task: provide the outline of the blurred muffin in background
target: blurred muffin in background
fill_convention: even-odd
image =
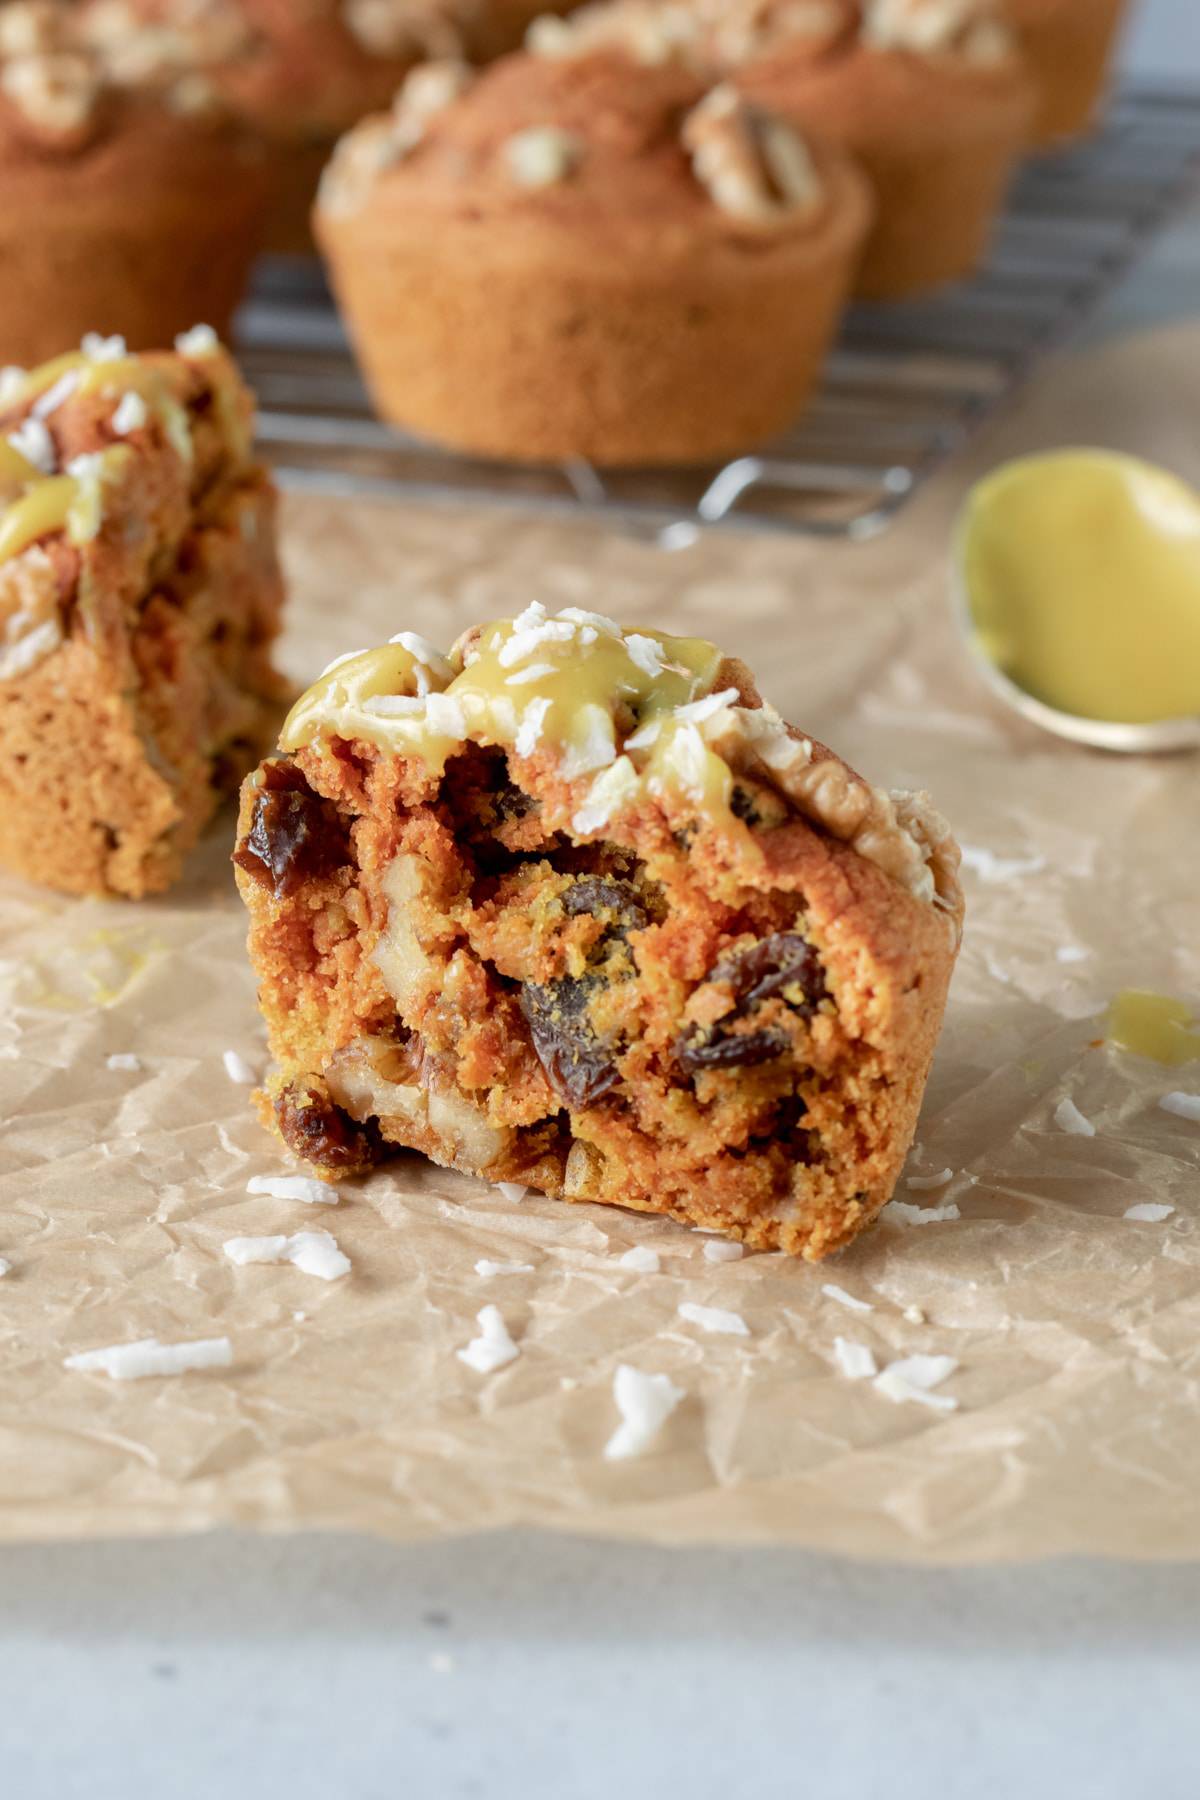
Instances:
[[[925,292],[971,273],[985,253],[991,227],[1026,139],[1032,104],[1030,84],[995,0],[614,0],[614,5],[589,5],[568,20],[545,19],[532,26],[528,41],[535,53],[561,60],[624,38],[631,53],[647,63],[672,58],[731,80],[743,95],[806,132],[849,150],[869,176],[877,197],[876,223],[866,250],[857,291],[868,298],[898,298]]]
[[[276,187],[267,246],[278,251],[311,251],[309,215],[320,174],[337,138],[368,112],[387,105],[407,73],[425,59],[493,54],[518,42],[533,9],[530,0],[80,0],[90,37],[100,47],[121,43],[129,59],[174,57],[180,66],[201,67],[231,106],[263,137],[270,149]]]
[[[1128,0],[1005,0],[1005,5],[1037,89],[1037,107],[1033,128],[1033,142],[1042,147],[1070,140],[1086,132],[1093,123],[1104,92],[1120,28],[1128,8]]]
[[[751,106],[727,86],[714,90],[676,61],[653,67],[615,51],[565,59],[515,54],[477,76],[463,64],[431,65],[410,75],[391,114],[365,121],[344,140],[323,180],[314,225],[375,402],[386,418],[462,451],[523,462],[580,458],[605,467],[702,462],[760,444],[791,425],[812,388],[849,288],[871,212],[866,183],[840,151],[810,150],[794,130]]]
[[[464,46],[464,21],[474,10],[474,0],[79,0],[90,41],[110,59],[120,56],[136,67],[143,57],[203,70],[224,99],[263,139],[269,151],[274,190],[267,236],[270,249],[301,252],[312,248],[307,218],[321,170],[338,136],[363,114],[386,103],[410,68],[427,56],[459,54]]]
[[[0,365],[37,363],[80,341],[85,333],[120,334],[133,349],[161,346],[201,319],[224,331],[242,294],[263,231],[268,187],[264,158],[257,141],[229,113],[204,77],[170,59],[160,61],[142,44],[135,65],[126,61],[127,42],[114,39],[106,53],[89,42],[80,9],[66,0],[14,0],[0,7],[0,253]]]

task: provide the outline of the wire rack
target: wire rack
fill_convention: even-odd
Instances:
[[[1200,178],[1200,94],[1131,89],[1117,96],[1100,133],[1079,148],[1029,161],[1014,187],[987,266],[976,278],[922,302],[851,307],[817,395],[793,431],[760,452],[709,468],[601,473],[584,463],[529,468],[456,456],[404,435],[375,419],[318,265],[301,259],[267,260],[239,321],[239,358],[260,399],[260,446],[285,483],[331,490],[482,499],[509,505],[616,513],[627,526],[685,542],[700,525],[729,524],[830,536],[865,537],[883,528],[927,478],[1026,376],[1039,357],[1074,331],[1142,252],[1149,238],[1182,205]]]

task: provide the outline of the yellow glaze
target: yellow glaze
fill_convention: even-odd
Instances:
[[[40,479],[40,472],[35,464],[31,463],[4,438],[0,437],[0,488],[7,489],[23,486]]]
[[[974,489],[966,510],[959,549],[967,600],[978,646],[989,661],[1025,692],[1060,711],[1094,720],[1146,724],[1200,713],[1200,496],[1168,473],[1132,457],[1094,450],[1069,450],[1007,463]]]
[[[550,750],[564,779],[593,777],[588,800],[576,820],[582,832],[600,828],[608,814],[663,786],[680,788],[707,812],[727,813],[733,781],[727,764],[710,748],[684,708],[712,694],[722,653],[707,641],[623,630],[608,620],[572,609],[549,619],[536,604],[518,619],[492,623],[472,639],[465,653],[446,660],[417,638],[361,653],[336,664],[301,698],[286,722],[279,744],[290,752],[329,735],[369,742],[386,751],[419,757],[436,773],[464,740],[499,746],[526,757]]]
[[[1169,1066],[1177,1066],[1200,1056],[1200,1031],[1193,1023],[1192,1009],[1185,1003],[1156,993],[1136,990],[1124,990],[1116,995],[1110,1005],[1106,1031],[1106,1038],[1124,1049]]]
[[[130,453],[125,446],[116,446],[90,459],[86,473],[43,476],[36,470],[21,492],[0,511],[0,564],[52,533],[65,531],[72,543],[79,545],[93,540],[102,524],[102,484]]]

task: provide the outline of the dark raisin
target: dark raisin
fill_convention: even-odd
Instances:
[[[315,1079],[309,1082],[293,1083],[283,1090],[275,1101],[275,1112],[281,1134],[288,1147],[298,1158],[317,1167],[341,1170],[363,1169],[379,1161],[382,1154],[382,1145],[377,1128],[370,1124],[360,1127],[332,1099],[322,1081]]]
[[[706,1069],[757,1066],[775,1059],[789,1048],[789,1040],[782,1032],[769,1030],[738,1034],[716,1035],[707,1040],[697,1035],[681,1039],[677,1047],[677,1058],[682,1068],[690,1074]]]
[[[751,827],[758,825],[761,821],[761,816],[756,805],[753,794],[746,788],[740,785],[735,785],[731,794],[730,808],[735,817]]]
[[[738,1015],[743,1015],[755,1005],[772,996],[780,995],[792,1009],[804,1017],[810,1016],[827,993],[822,966],[813,946],[801,935],[794,933],[775,933],[746,949],[718,962],[709,974],[708,980],[728,984],[734,992]]]
[[[249,830],[233,854],[234,863],[262,883],[271,886],[277,899],[295,892],[304,882],[328,876],[350,861],[348,833],[334,805],[316,794],[293,763],[280,760],[266,762],[260,771],[261,783],[254,799]]]
[[[597,992],[612,980],[626,978],[615,970],[610,955],[614,942],[624,942],[630,931],[644,929],[648,916],[632,886],[614,877],[583,875],[564,891],[562,902],[567,917],[592,916],[603,920],[605,928],[591,951],[591,962],[608,965],[605,970],[543,984],[524,983],[520,998],[521,1009],[530,1027],[534,1048],[555,1093],[575,1109],[593,1104],[612,1090],[619,1078],[614,1059],[616,1046],[598,1036],[590,1020],[590,1005]]]
[[[714,965],[706,979],[729,986],[735,998],[735,1009],[706,1034],[694,1027],[677,1040],[676,1055],[681,1067],[690,1075],[704,1069],[757,1066],[785,1053],[790,1045],[786,1032],[768,1029],[739,1034],[730,1028],[763,1002],[776,996],[801,1018],[810,1017],[827,993],[821,963],[811,944],[798,933],[776,933]]]

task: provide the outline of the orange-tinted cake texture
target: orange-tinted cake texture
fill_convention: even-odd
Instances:
[[[572,609],[551,617],[534,602],[520,617],[470,631],[446,658],[413,634],[337,662],[293,709],[274,757],[245,782],[235,863],[250,917],[250,951],[278,1070],[266,1097],[271,1120],[287,1147],[327,1178],[365,1169],[399,1146],[488,1180],[523,1182],[548,1194],[651,1211],[816,1260],[854,1238],[890,1197],[914,1130],[962,926],[955,843],[923,796],[883,794],[763,703],[746,668],[705,642],[621,629],[603,616]]]
[[[221,798],[254,765],[275,730],[282,690],[269,661],[282,595],[274,538],[275,491],[250,454],[251,401],[230,360],[207,327],[182,337],[177,352],[130,356],[119,339],[85,341],[84,349],[29,372],[7,368],[0,377],[0,863],[67,892],[137,896],[166,888]]]

